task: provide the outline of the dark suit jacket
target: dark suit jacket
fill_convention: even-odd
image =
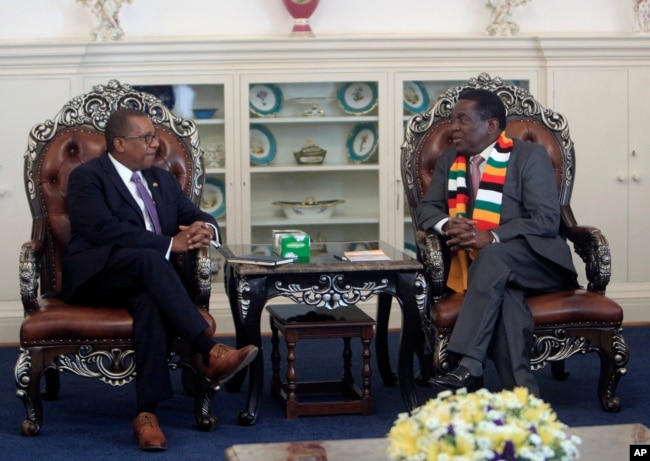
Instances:
[[[515,139],[513,149],[510,156],[503,193],[500,225],[493,229],[502,243],[517,238],[525,238],[534,252],[576,273],[568,244],[558,235],[560,223],[560,211],[557,186],[549,156],[543,147],[536,144]],[[448,172],[458,154],[453,147],[444,151],[436,164],[430,187],[425,196],[418,205],[416,213],[419,226],[426,231],[433,231],[434,227],[439,221],[448,216]]]
[[[79,286],[102,269],[108,260],[111,250],[115,247],[146,248],[165,254],[168,250],[173,236],[179,232],[178,225],[188,225],[196,221],[205,221],[217,226],[216,222],[212,216],[202,211],[187,198],[175,177],[168,171],[155,167],[142,171],[152,193],[161,223],[162,235],[158,235],[145,229],[145,222],[142,212],[109,158],[105,154],[77,167],[69,177],[67,202],[71,228],[71,235],[68,252],[64,260],[63,275],[63,295],[67,300]]]

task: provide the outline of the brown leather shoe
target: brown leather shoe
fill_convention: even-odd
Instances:
[[[219,384],[229,379],[253,361],[257,354],[258,348],[252,344],[239,349],[235,349],[223,344],[217,344],[211,349],[209,362],[205,370],[205,375],[214,384]]]
[[[133,425],[134,437],[137,439],[140,450],[150,451],[167,450],[167,441],[160,427],[156,416],[152,413],[146,412],[141,412],[133,419]]]

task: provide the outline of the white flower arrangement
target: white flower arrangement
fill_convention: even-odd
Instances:
[[[484,388],[469,394],[464,388],[455,393],[446,390],[411,413],[400,413],[388,435],[389,442],[388,453],[391,460],[400,461],[494,461],[499,460],[518,461],[574,460],[579,458],[578,445],[582,442],[578,436],[566,436],[567,426],[560,422],[549,404],[530,394],[526,388],[520,387],[513,390],[492,393]]]

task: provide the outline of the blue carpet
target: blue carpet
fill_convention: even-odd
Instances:
[[[205,434],[195,429],[191,408],[192,400],[183,394],[180,388],[180,372],[172,372],[176,388],[176,398],[161,404],[158,414],[169,443],[169,450],[155,454],[140,452],[132,438],[130,425],[134,406],[134,389],[132,385],[115,388],[100,382],[65,373],[61,377],[61,392],[58,400],[44,403],[44,422],[39,435],[29,438],[22,436],[19,428],[24,416],[23,404],[15,395],[13,368],[17,355],[17,347],[0,347],[0,457],[4,460],[132,460],[147,459],[222,460],[225,447],[235,444],[266,442],[384,437],[390,428],[397,414],[404,410],[398,387],[386,388],[381,384],[374,362],[372,388],[375,401],[375,414],[367,417],[358,415],[303,417],[296,420],[286,420],[280,405],[269,397],[270,363],[270,337],[264,337],[265,392],[258,421],[253,427],[242,427],[237,424],[237,414],[245,405],[247,382],[240,393],[231,394],[222,389],[215,397],[214,411],[220,420],[215,432]],[[629,327],[623,332],[632,352],[627,375],[620,380],[617,395],[623,400],[620,413],[605,413],[597,400],[596,386],[599,370],[599,361],[596,354],[572,357],[567,362],[571,375],[567,381],[559,382],[552,379],[549,367],[536,372],[543,398],[553,406],[561,421],[571,426],[640,423],[650,426],[649,376],[650,354],[646,346],[650,327]],[[301,380],[337,378],[341,373],[341,341],[303,341],[298,344],[297,368]],[[493,389],[499,384],[494,369],[489,365],[486,371],[486,386]],[[396,367],[398,333],[390,333],[392,366]],[[354,371],[358,370],[359,341],[353,341]],[[432,396],[430,390],[421,388],[417,390],[421,402]],[[233,338],[224,338],[224,342],[233,344]]]

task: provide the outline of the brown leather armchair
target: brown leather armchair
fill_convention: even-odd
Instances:
[[[104,127],[111,111],[124,107],[141,109],[150,115],[161,138],[155,165],[172,171],[194,204],[200,202],[205,174],[197,130],[193,121],[181,119],[173,114],[154,96],[133,89],[130,85],[111,80],[108,84],[95,86],[93,91],[70,100],[54,118],[34,127],[29,136],[24,168],[26,191],[33,218],[32,238],[22,246],[20,256],[20,291],[25,315],[20,332],[20,351],[15,367],[15,379],[18,397],[22,399],[27,416],[21,425],[22,433],[27,436],[37,435],[43,420],[43,399],[55,399],[59,391],[59,372],[69,371],[81,376],[98,379],[112,385],[124,385],[133,380],[136,374],[132,338],[132,320],[124,306],[100,307],[68,305],[59,296],[62,280],[62,258],[66,254],[70,233],[70,225],[66,204],[68,178],[72,170],[80,164],[105,152]],[[189,345],[177,340],[170,346],[169,368],[182,368],[182,381],[185,391],[193,396],[195,417],[199,429],[210,432],[216,428],[217,419],[211,412],[211,403],[216,390],[203,375],[204,367],[197,354],[191,353]],[[198,308],[210,325],[209,333],[214,334],[217,325],[208,311],[210,292],[210,261],[207,248],[178,257],[174,262]],[[45,387],[39,389],[42,375]]]
[[[619,411],[621,402],[616,395],[617,382],[627,371],[625,366],[629,358],[629,351],[622,333],[623,311],[617,303],[604,295],[611,273],[609,244],[598,228],[577,225],[570,204],[570,200],[575,171],[575,155],[567,121],[562,115],[541,106],[526,89],[508,84],[498,77],[493,79],[484,73],[460,86],[446,90],[429,110],[411,117],[405,131],[405,140],[401,148],[402,177],[413,220],[418,258],[424,263],[428,282],[431,305],[430,316],[425,322],[425,332],[435,368],[444,371],[452,369],[455,365],[447,345],[463,300],[463,293],[453,293],[446,285],[451,256],[447,247],[438,235],[426,233],[419,228],[414,211],[418,203],[429,187],[436,161],[440,155],[451,143],[451,112],[461,92],[468,88],[483,88],[498,93],[507,108],[507,136],[539,143],[545,147],[551,158],[557,180],[562,219],[561,234],[572,243],[576,252],[584,262],[588,284],[586,289],[569,290],[530,297],[529,302],[535,324],[533,349],[531,355],[531,369],[540,369],[550,362],[554,378],[566,379],[569,374],[564,366],[565,359],[576,354],[597,352],[601,361],[598,396],[605,411]]]

